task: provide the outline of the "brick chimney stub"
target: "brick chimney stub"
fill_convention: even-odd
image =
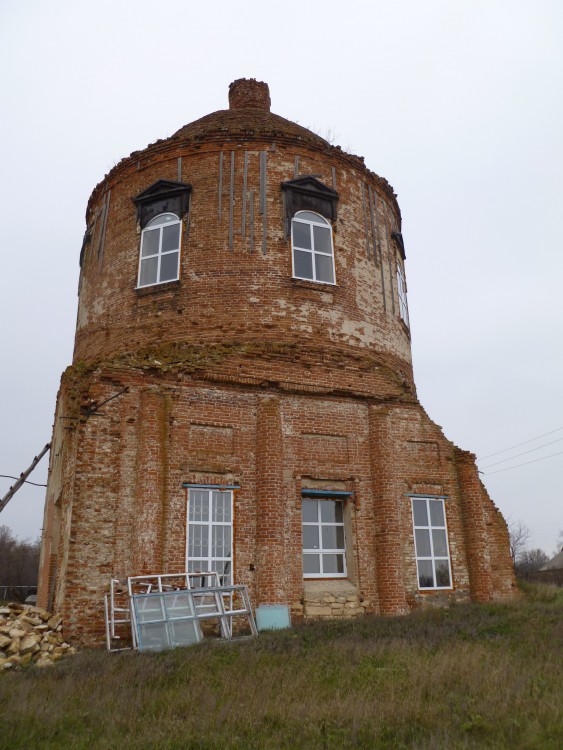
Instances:
[[[259,108],[270,112],[271,101],[268,84],[254,79],[246,79],[242,78],[236,80],[229,85],[229,109]]]

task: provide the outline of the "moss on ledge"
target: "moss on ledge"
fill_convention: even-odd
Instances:
[[[258,342],[228,342],[220,344],[205,344],[197,345],[179,342],[146,347],[133,352],[127,352],[112,358],[89,361],[78,360],[64,371],[63,380],[69,390],[79,400],[84,396],[90,374],[102,368],[149,370],[153,373],[180,373],[198,377],[218,371],[223,363],[235,359],[245,359],[249,361],[292,361],[308,369],[315,367],[346,369],[349,373],[356,372],[362,377],[378,370],[389,383],[394,384],[406,400],[417,399],[411,371],[379,353],[359,355],[345,349],[328,352],[322,348],[298,343],[256,341]]]

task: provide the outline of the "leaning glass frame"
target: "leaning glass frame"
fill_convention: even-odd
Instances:
[[[174,590],[172,591],[158,591],[150,593],[133,595],[131,599],[136,646],[139,651],[160,651],[180,646],[192,645],[200,642],[203,637],[195,605],[193,594],[190,590]]]

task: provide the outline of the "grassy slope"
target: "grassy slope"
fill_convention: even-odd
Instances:
[[[563,744],[563,591],[531,586],[522,601],[507,605],[459,605],[447,610],[431,610],[396,619],[368,617],[351,622],[325,622],[261,636],[258,640],[227,644],[213,643],[156,655],[131,654],[109,655],[101,651],[84,652],[48,671],[31,670],[0,675],[0,747],[75,748],[211,749],[330,748],[535,748],[559,750]]]

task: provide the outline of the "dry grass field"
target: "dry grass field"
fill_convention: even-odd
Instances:
[[[212,643],[155,655],[84,651],[48,670],[33,669],[0,675],[0,748],[80,749],[235,750],[386,748],[446,749],[465,748],[494,748],[558,750],[563,747],[563,590],[539,585],[527,586],[519,602],[500,605],[458,605],[448,609],[431,609],[400,618],[369,617],[349,622],[323,622],[260,635],[259,639],[228,644]]]

